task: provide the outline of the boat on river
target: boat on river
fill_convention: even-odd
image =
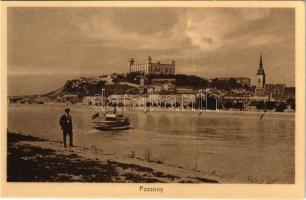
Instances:
[[[93,118],[92,123],[94,128],[96,129],[105,131],[110,130],[125,130],[130,128],[130,121],[128,117],[123,116],[123,114],[111,113],[106,114],[102,116],[100,116],[100,113],[96,113],[98,114],[93,115]]]

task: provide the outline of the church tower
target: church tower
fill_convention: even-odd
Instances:
[[[256,89],[263,89],[265,85],[265,73],[263,68],[262,55],[260,55],[260,58],[259,67],[257,71],[257,80]]]

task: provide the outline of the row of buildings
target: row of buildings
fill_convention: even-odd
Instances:
[[[288,99],[295,99],[295,87],[288,87],[284,84],[270,84],[266,83],[266,75],[265,73],[262,55],[260,55],[259,62],[259,66],[256,74],[257,78],[255,86],[254,85],[252,89],[252,93],[247,92],[244,90],[236,91],[232,91],[229,93],[220,91],[221,95],[227,96],[227,98],[231,98],[235,99],[239,98],[243,99],[248,98],[269,101],[285,101]],[[152,62],[151,56],[148,56],[147,63],[141,64],[136,64],[133,58],[130,58],[129,63],[128,61],[129,73],[133,72],[142,73],[145,75],[155,74],[162,75],[175,75],[175,60],[170,64],[163,64],[159,62]],[[174,93],[197,93],[198,91],[192,89],[187,87],[180,87],[176,86],[176,82],[175,78],[154,78],[149,85],[147,85],[148,88],[152,88],[157,93],[164,91],[168,91]],[[251,79],[246,77],[223,77],[218,79],[222,81],[227,81],[234,80],[243,87],[249,88],[252,87],[251,83]],[[145,81],[140,81],[140,86],[145,88]]]
[[[134,88],[140,94],[146,95],[150,90],[155,94],[171,94],[178,95],[187,94],[196,96],[200,91],[204,91],[214,95],[218,98],[219,102],[241,103],[245,105],[249,105],[253,102],[287,102],[289,98],[295,100],[295,87],[288,87],[284,84],[270,84],[266,83],[266,76],[264,68],[262,55],[260,55],[259,63],[259,67],[256,74],[257,78],[256,85],[252,87],[250,78],[244,77],[232,77],[218,78],[217,80],[226,83],[233,81],[241,87],[235,89],[225,90],[218,88],[211,87],[199,88],[196,89],[192,87],[184,85],[177,85],[177,76],[175,76],[175,61],[173,61],[169,64],[165,64],[158,62],[153,62],[151,56],[148,57],[146,63],[140,64],[135,63],[133,58],[129,59],[128,65],[130,74],[133,73],[140,74],[132,78],[138,79],[138,82],[127,78],[129,74],[112,74],[89,78],[83,77],[75,80],[67,81],[68,86],[70,87],[71,91],[76,91],[76,89],[80,88],[84,91],[91,88],[98,88],[107,86],[118,87],[124,85],[128,88]],[[51,101],[77,103],[82,102],[88,104],[91,97],[90,95],[73,93],[74,92],[58,92],[48,96],[34,98],[36,102],[42,102]],[[24,103],[26,98],[12,97],[8,99],[13,103],[18,102]],[[148,82],[147,78],[150,74],[152,76]],[[115,92],[120,90],[115,90],[114,95],[119,95]],[[210,80],[206,79],[209,82],[217,79]],[[127,92],[125,89],[120,92]]]

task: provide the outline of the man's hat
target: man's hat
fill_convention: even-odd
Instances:
[[[66,107],[65,112],[69,112],[70,110],[71,109],[67,108]]]

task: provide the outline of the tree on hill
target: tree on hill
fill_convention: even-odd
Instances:
[[[194,89],[207,88],[208,86],[208,81],[202,78],[198,77],[194,75],[190,75],[178,74],[175,76],[176,80],[176,85],[179,86],[188,86],[193,88]]]
[[[244,87],[234,79],[230,78],[232,79],[227,80],[223,80],[216,78],[217,79],[212,79],[212,82],[210,84],[211,87],[214,87],[220,90],[227,90],[227,91],[231,89],[241,89]]]
[[[176,75],[170,74],[149,74],[144,77],[151,79],[155,78],[170,79],[175,79],[176,77]]]
[[[114,74],[113,73],[114,77],[112,81],[115,83],[122,82],[120,81],[125,81],[126,80],[126,76],[125,78],[124,74]]]
[[[125,81],[136,84],[139,84],[140,80],[143,76],[143,74],[138,72],[130,72],[132,73],[128,73],[125,79]]]

